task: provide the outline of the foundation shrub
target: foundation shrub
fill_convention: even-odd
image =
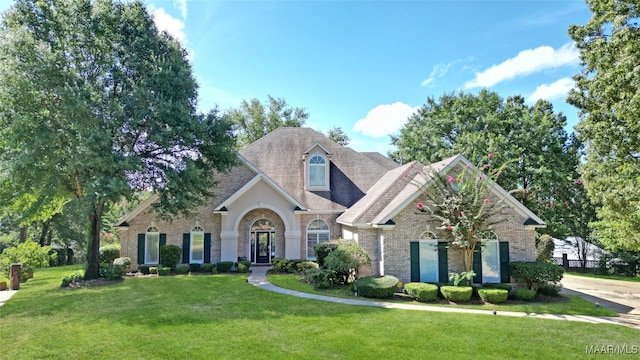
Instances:
[[[146,275],[150,274],[150,267],[147,265],[139,265],[138,267],[138,271],[144,275]]]
[[[181,261],[182,249],[176,245],[168,245],[164,245],[160,247],[159,252],[159,258],[161,266],[172,268],[170,269],[175,269],[177,264]]]
[[[393,276],[386,275],[384,276],[370,276],[361,278],[356,281],[356,286],[358,295],[370,298],[386,298],[393,297],[395,293],[399,279]]]
[[[437,285],[425,283],[412,282],[404,285],[405,292],[412,298],[418,301],[422,302],[426,302],[436,300],[438,296],[439,291],[439,287]]]
[[[515,298],[519,300],[530,301],[534,299],[536,295],[536,291],[534,290],[521,288],[517,288],[516,290],[515,288]]]
[[[112,264],[115,259],[120,257],[120,246],[117,244],[108,244],[110,245],[105,245],[99,248],[99,259],[101,263],[105,263]]]
[[[222,261],[218,263],[217,262],[216,267],[218,272],[221,273],[229,273],[234,263],[231,261]]]
[[[171,268],[169,267],[161,267],[159,268],[158,269],[158,275],[161,276],[166,276],[170,274],[171,270]]]
[[[494,304],[498,304],[503,303],[507,301],[509,291],[502,289],[497,289],[479,288],[478,293],[483,302],[485,302]]]
[[[548,283],[550,284],[545,284],[539,285],[537,289],[537,293],[547,296],[555,297],[559,297],[562,287],[555,284],[552,284]]]
[[[113,262],[114,267],[115,266],[119,266],[126,272],[124,273],[129,272],[132,264],[131,259],[128,257],[119,257],[121,258],[116,258]]]
[[[210,263],[206,263],[204,264],[203,265],[203,272],[206,273],[213,273],[213,269],[215,268],[215,264]]]
[[[467,302],[470,300],[473,293],[473,288],[469,286],[444,286],[440,288],[440,290],[445,299],[454,302]]]

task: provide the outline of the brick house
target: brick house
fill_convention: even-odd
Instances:
[[[404,178],[409,167],[424,166],[416,162],[400,165],[378,153],[358,152],[335,143],[320,133],[308,128],[279,128],[239,152],[239,164],[227,174],[217,176],[216,196],[196,211],[197,216],[164,221],[155,216],[152,205],[156,198],[152,196],[115,224],[120,232],[122,256],[131,257],[133,264],[158,264],[159,245],[168,244],[178,245],[183,249],[182,264],[245,260],[256,264],[269,264],[272,258],[315,259],[313,246],[320,242],[338,238],[355,240],[368,252],[372,260],[371,268],[361,269],[361,273],[394,275],[402,281],[446,281],[449,271],[462,271],[462,258],[459,251],[448,247],[443,235],[425,215],[414,211],[422,193]],[[492,228],[474,260],[475,282],[503,282],[509,280],[508,265],[510,261],[535,261],[535,229],[546,226],[544,222],[500,187],[494,184],[491,195],[510,206],[503,215],[508,219]],[[447,173],[457,167],[472,166],[467,159],[459,155],[425,167],[426,174],[433,170]]]

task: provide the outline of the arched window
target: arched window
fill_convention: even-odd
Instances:
[[[319,243],[329,241],[330,237],[330,232],[329,225],[323,220],[319,219],[315,219],[308,224],[307,229],[307,259],[315,260],[316,258],[314,250],[314,246]]]
[[[201,226],[197,225],[192,228],[190,234],[190,263],[204,263],[204,230]]]
[[[419,240],[437,240],[437,238],[436,234],[430,231],[424,231],[420,236]]]
[[[328,172],[327,168],[328,162],[323,156],[319,155],[314,155],[309,159],[308,170],[308,187],[328,187]]]
[[[488,230],[482,233],[482,246],[480,250],[481,256],[481,264],[482,268],[481,272],[482,276],[482,282],[493,283],[501,282],[500,255],[500,248],[497,234],[494,231]]]
[[[145,240],[144,263],[147,264],[159,264],[159,240],[160,236],[158,228],[155,226],[151,226],[147,228],[145,235]]]

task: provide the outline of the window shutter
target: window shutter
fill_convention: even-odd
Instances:
[[[410,242],[410,277],[412,282],[420,282],[420,272],[419,249],[419,242]]]
[[[205,233],[204,236],[204,263],[210,263],[211,261],[211,233]]]
[[[476,248],[473,255],[473,265],[472,269],[476,274],[473,279],[473,283],[482,283],[482,259],[481,252],[482,248],[479,242],[477,245],[476,243]]]
[[[510,283],[510,263],[509,246],[509,242],[500,242],[499,244],[500,264],[500,268],[501,272],[500,277],[502,283]]]
[[[184,233],[183,235],[182,256],[182,263],[187,264],[189,263],[190,259],[190,233]]]
[[[166,239],[167,235],[165,233],[161,233],[160,235],[159,233],[159,247],[166,245]]]
[[[446,242],[438,242],[438,256],[439,278],[439,282],[448,282],[448,251]]]
[[[144,264],[145,254],[145,238],[147,236],[143,233],[139,233],[138,236],[137,260],[137,264],[140,265]]]

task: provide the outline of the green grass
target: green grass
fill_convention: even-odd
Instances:
[[[638,275],[634,277],[623,276],[619,275],[606,275],[590,273],[574,272],[568,272],[565,274],[584,277],[595,278],[605,279],[612,280],[616,280],[632,282],[640,282],[640,275]]]
[[[586,346],[614,344],[638,344],[638,331],[623,326],[524,318],[399,310],[345,305],[299,298],[265,291],[246,283],[246,275],[212,275],[129,278],[114,284],[98,287],[74,289],[59,289],[61,278],[80,267],[41,269],[0,310],[1,359],[210,359],[309,359],[430,358],[446,359],[545,358],[584,359]]]
[[[563,295],[560,301],[551,301],[508,303],[496,305],[492,304],[463,304],[451,305],[453,304],[425,303],[429,305],[475,309],[482,310],[498,310],[520,312],[548,314],[583,315],[606,316],[618,316],[617,312],[604,308],[598,308],[592,303],[577,296],[569,295]],[[268,274],[268,280],[274,285],[293,290],[310,293],[328,296],[333,296],[345,298],[354,298],[344,290],[337,289],[323,290],[315,290],[311,285],[301,282],[298,275],[282,274]],[[358,299],[377,301],[374,299],[358,298]],[[394,301],[392,300],[384,299],[384,301]]]

